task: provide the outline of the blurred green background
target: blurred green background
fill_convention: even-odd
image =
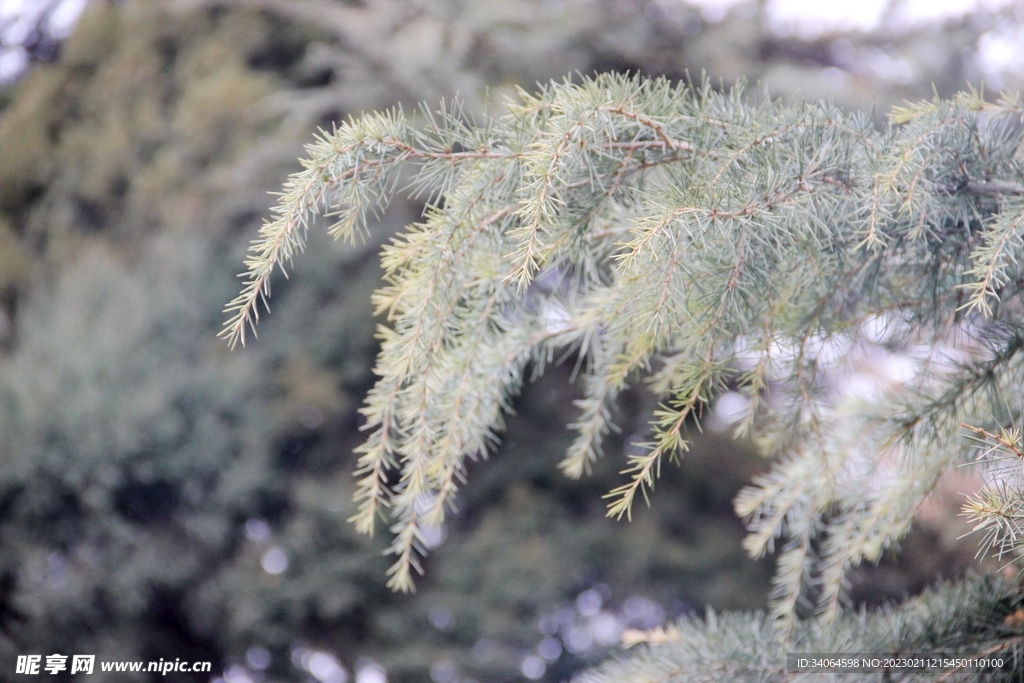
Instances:
[[[211,675],[93,674],[88,680],[365,683],[559,681],[616,649],[624,627],[650,628],[684,613],[763,606],[773,565],[746,559],[730,499],[765,463],[748,449],[712,432],[658,482],[650,509],[638,509],[631,523],[606,520],[601,495],[617,484],[625,450],[643,437],[652,399],[640,389],[626,393],[606,457],[589,479],[566,481],[555,467],[572,435],[572,363],[551,369],[522,393],[500,451],[475,467],[415,595],[391,595],[384,587],[384,539],[359,538],[350,527],[353,449],[360,441],[358,407],[370,384],[375,345],[369,295],[379,281],[378,247],[422,209],[413,201],[395,204],[362,247],[334,244],[315,230],[290,279],[274,280],[273,311],[248,347],[231,352],[215,336],[237,288],[245,250],[314,130],[368,110],[461,96],[474,113],[547,79],[607,70],[763,84],[774,97],[831,98],[844,107],[873,110],[880,126],[893,103],[951,93],[969,84],[1017,88],[1024,65],[1024,12],[1016,2],[954,0],[838,3],[720,0],[0,0],[0,323],[0,680],[11,680],[17,654],[96,654],[98,660],[210,660]],[[974,565],[972,541],[957,542],[955,494],[938,498],[897,559],[863,572],[853,598],[874,604],[915,592],[938,576],[957,576]],[[816,4],[840,8],[815,20]]]

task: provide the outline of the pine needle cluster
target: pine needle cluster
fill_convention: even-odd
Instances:
[[[385,284],[374,297],[383,324],[376,382],[363,408],[368,436],[359,457],[357,529],[372,534],[377,518],[391,519],[391,588],[410,591],[430,534],[450,511],[468,462],[492,450],[528,368],[539,373],[555,356],[575,352],[584,360],[577,437],[560,465],[567,476],[580,477],[600,455],[617,396],[630,384],[643,380],[661,399],[642,453],[628,457],[622,485],[608,494],[608,515],[627,518],[637,498],[647,496],[665,459],[681,457],[697,421],[726,387],[747,397],[750,406],[736,428],[777,459],[773,469],[740,493],[735,507],[750,523],[746,549],[755,556],[781,548],[770,615],[787,630],[804,601],[827,621],[838,615],[850,566],[873,560],[906,533],[919,506],[943,473],[970,457],[961,423],[996,429],[1021,417],[1001,408],[1024,381],[1024,325],[1020,299],[1024,185],[1022,101],[1010,97],[990,104],[976,91],[895,110],[883,131],[865,113],[846,113],[824,103],[785,103],[757,93],[618,76],[554,83],[507,106],[508,114],[471,121],[452,105],[414,124],[399,111],[369,114],[319,134],[250,251],[245,283],[222,333],[230,344],[244,343],[270,290],[271,275],[302,249],[307,228],[318,213],[333,217],[332,235],[353,240],[404,184],[426,203],[424,217],[384,249]],[[866,397],[843,388],[850,361],[869,348],[903,353],[913,370],[898,381],[880,383]]]
[[[976,494],[969,496],[964,506],[964,514],[974,526],[972,532],[982,534],[979,553],[991,552],[1001,559],[1007,559],[1007,566],[1019,558],[1024,534],[1024,449],[1019,428],[1001,429],[998,435],[984,429],[964,424],[965,428],[974,433],[979,444],[976,463],[981,469],[986,484]]]

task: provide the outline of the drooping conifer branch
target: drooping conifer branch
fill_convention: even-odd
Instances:
[[[578,477],[598,458],[618,394],[645,374],[661,400],[642,453],[630,455],[624,484],[609,494],[609,514],[629,517],[637,494],[646,496],[665,457],[678,458],[687,448],[690,430],[725,386],[742,392],[753,404],[741,427],[778,461],[738,496],[735,506],[751,525],[746,547],[755,556],[782,546],[771,613],[784,632],[792,630],[799,599],[810,590],[825,621],[839,615],[847,570],[899,540],[939,476],[970,456],[959,426],[963,421],[985,429],[994,405],[1024,382],[1022,300],[1022,103],[1010,98],[993,105],[974,92],[896,110],[891,127],[879,132],[868,117],[825,106],[749,97],[740,85],[729,91],[636,78],[603,76],[548,86],[507,106],[508,115],[469,124],[454,105],[412,126],[400,112],[368,115],[340,126],[311,145],[304,170],[292,177],[251,252],[244,290],[230,306],[224,338],[239,344],[269,292],[272,271],[293,258],[315,213],[332,213],[334,235],[351,239],[393,197],[402,167],[414,194],[426,199],[425,218],[384,249],[385,284],[373,299],[379,313],[387,313],[374,386],[363,409],[368,439],[359,450],[356,527],[369,534],[380,516],[393,522],[391,587],[410,591],[425,548],[423,529],[443,523],[470,460],[493,450],[527,367],[541,368],[557,349],[576,348],[585,361],[577,436],[561,468]],[[898,381],[881,381],[869,398],[843,389],[841,379],[866,343],[905,353],[914,372]],[[865,328],[884,327],[886,342],[867,341]]]

